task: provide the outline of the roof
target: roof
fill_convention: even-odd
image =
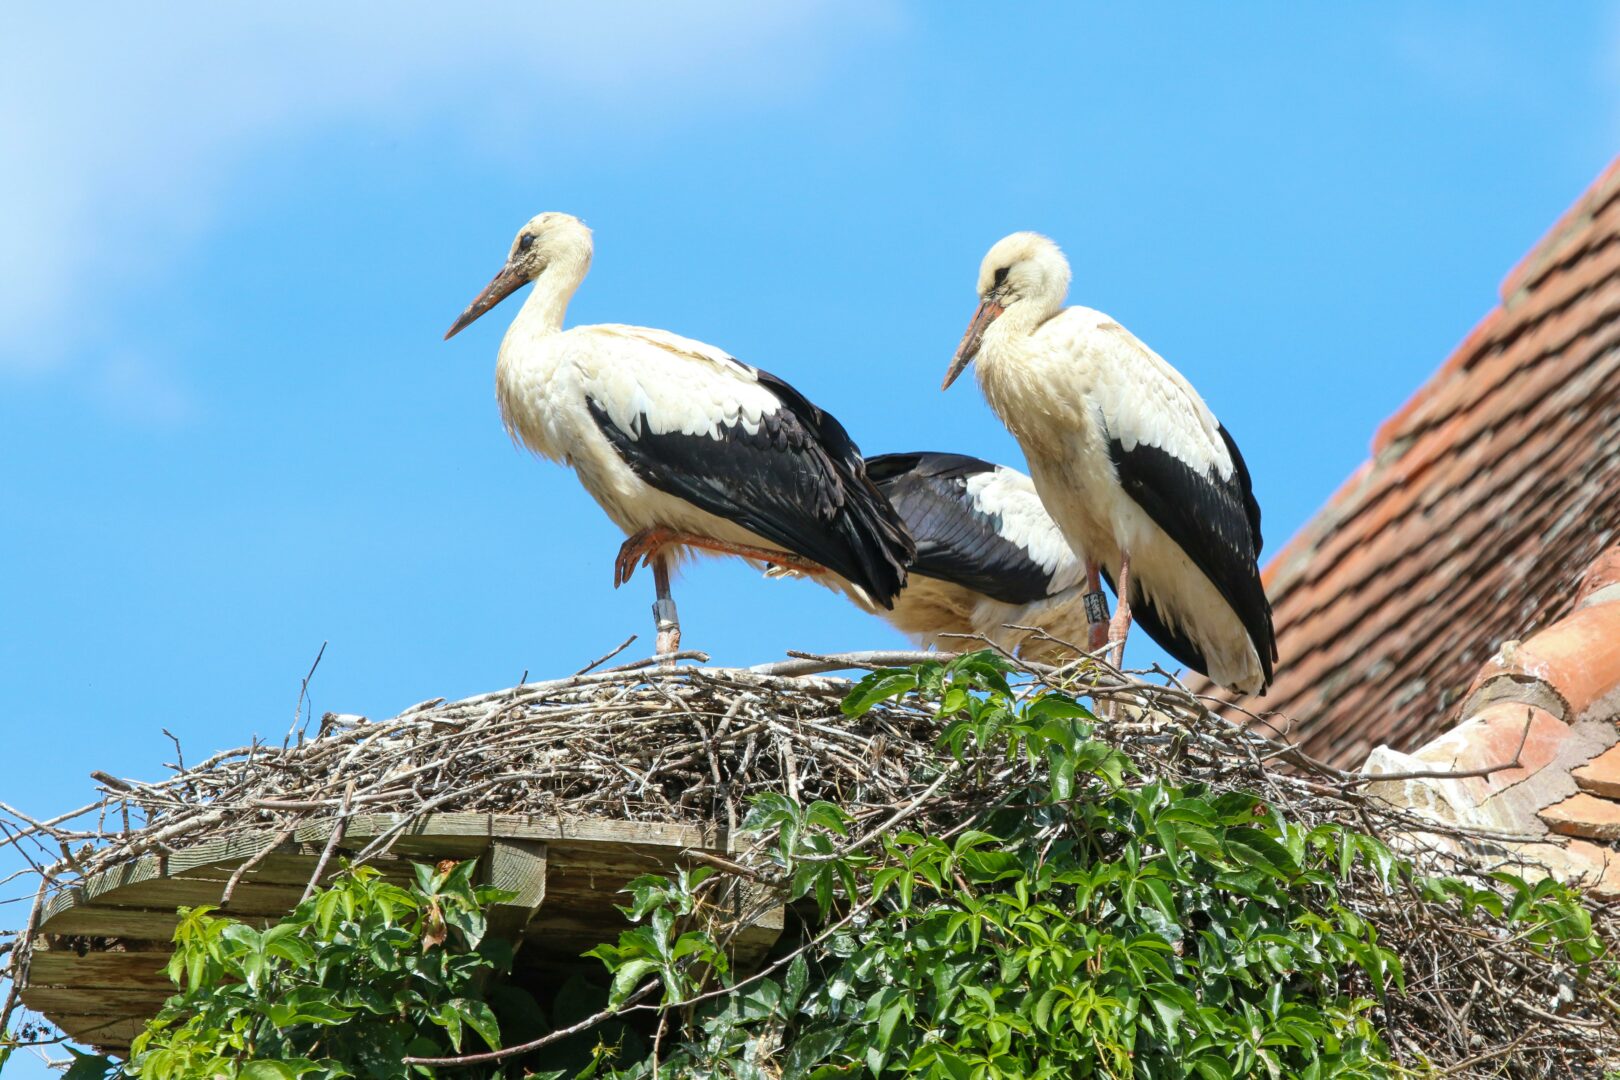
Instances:
[[[1445,824],[1485,831],[1502,842],[1469,841],[1474,853],[1540,867],[1565,880],[1582,882],[1603,898],[1620,898],[1620,785],[1620,728],[1613,722],[1620,699],[1620,545],[1608,548],[1588,569],[1568,613],[1523,642],[1511,642],[1479,668],[1463,701],[1460,723],[1409,755],[1379,747],[1368,757],[1363,771],[1387,777],[1369,787],[1370,795]],[[1434,839],[1455,846],[1459,840],[1441,833]]]
[[[1268,696],[1241,700],[1245,708],[1287,718],[1287,731],[1312,757],[1354,767],[1381,743],[1403,749],[1422,744],[1455,724],[1456,707],[1480,667],[1504,642],[1547,627],[1571,610],[1575,582],[1615,535],[1620,515],[1620,162],[1618,158],[1501,284],[1501,303],[1480,322],[1437,372],[1376,434],[1371,454],[1292,541],[1272,559],[1263,576],[1274,605],[1281,663]]]

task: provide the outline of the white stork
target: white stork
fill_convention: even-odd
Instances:
[[[535,453],[569,465],[604,511],[629,536],[615,561],[615,588],[630,579],[639,560],[653,568],[657,598],[653,609],[660,655],[677,650],[681,633],[668,579],[673,562],[692,549],[726,553],[820,577],[849,590],[858,603],[887,608],[904,585],[913,545],[892,508],[866,477],[861,454],[840,425],[784,382],[711,346],[655,329],[609,324],[562,328],[568,302],[588,272],[593,250],[590,229],[571,215],[551,212],[534,217],[518,233],[503,268],[448,330],[447,340],[529,281],[535,286],[501,341],[496,372],[497,397],[509,435]]]
[[[978,281],[980,302],[943,381],[946,388],[977,355],[979,381],[988,402],[1022,446],[1042,501],[1076,551],[1083,553],[1093,588],[1099,568],[1115,581],[1120,602],[1109,626],[1092,625],[1091,648],[1114,642],[1120,657],[1134,610],[1152,607],[1169,635],[1186,649],[1183,661],[1225,687],[1260,693],[1271,681],[1276,652],[1270,607],[1255,564],[1261,541],[1260,516],[1247,469],[1235,443],[1184,377],[1117,322],[1092,308],[1064,307],[1071,268],[1055,243],[1036,233],[1020,231],[997,242],[982,261]]]
[[[926,647],[960,648],[948,635],[979,635],[1030,660],[1058,664],[1074,659],[1073,651],[1062,646],[1086,640],[1089,619],[1085,608],[1086,568],[1047,512],[1029,475],[964,454],[912,452],[867,457],[867,473],[903,519],[918,548],[907,584],[890,611],[879,613],[898,629]],[[1137,611],[1136,622],[1172,655],[1189,667],[1196,655],[1159,623],[1151,606]],[[1037,627],[1055,641],[1016,627]]]

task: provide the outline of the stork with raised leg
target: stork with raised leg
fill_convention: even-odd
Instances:
[[[693,551],[725,553],[819,577],[863,604],[887,609],[904,585],[914,547],[896,513],[867,477],[859,451],[839,423],[781,380],[710,345],[654,329],[608,323],[562,329],[567,305],[588,272],[594,249],[590,229],[571,215],[551,212],[535,217],[521,228],[499,273],[449,328],[451,338],[526,283],[535,286],[502,339],[496,369],[496,394],[509,435],[539,455],[570,465],[601,508],[628,536],[615,561],[614,587],[629,581],[638,563],[652,566],[656,591],[654,614],[660,655],[679,649],[680,627],[670,587],[670,571],[680,556]]]
[[[977,357],[978,379],[987,401],[1022,446],[1042,502],[1076,551],[1083,553],[1092,590],[1105,570],[1117,586],[1118,604],[1112,621],[1093,621],[1089,637],[1093,650],[1113,644],[1116,663],[1120,662],[1133,613],[1151,607],[1164,627],[1190,651],[1183,660],[1221,685],[1253,694],[1269,685],[1277,658],[1271,611],[1255,562],[1261,546],[1260,512],[1245,464],[1233,439],[1182,375],[1116,321],[1092,308],[1065,306],[1071,267],[1055,243],[1042,235],[1020,231],[996,243],[981,263],[977,290],[981,300],[945,376],[945,388]]]
[[[963,637],[980,636],[1029,660],[1055,664],[1069,662],[1088,634],[1086,567],[1047,512],[1029,475],[964,454],[912,451],[867,457],[867,472],[904,521],[918,548],[906,587],[883,618],[922,645],[957,650],[970,644]],[[1197,654],[1159,622],[1148,606],[1135,614],[1140,627],[1181,663],[1193,667]]]

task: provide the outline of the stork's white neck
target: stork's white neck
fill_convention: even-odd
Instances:
[[[1023,336],[1031,333],[1062,309],[1064,296],[1059,295],[1050,297],[1032,297],[1019,300],[1007,307],[989,328],[991,332],[999,331],[1002,337]]]
[[[562,330],[569,302],[584,278],[589,266],[588,261],[565,261],[557,260],[549,264],[534,282],[532,289],[510,326],[504,340],[509,341],[541,337],[557,333]]]

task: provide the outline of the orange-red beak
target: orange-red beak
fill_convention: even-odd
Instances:
[[[510,294],[526,283],[526,279],[508,262],[452,325],[446,333],[444,339],[448,340],[497,305]]]
[[[984,334],[991,323],[1003,313],[1005,307],[986,297],[980,303],[955,353],[942,385],[942,390],[949,387],[978,353]]]

